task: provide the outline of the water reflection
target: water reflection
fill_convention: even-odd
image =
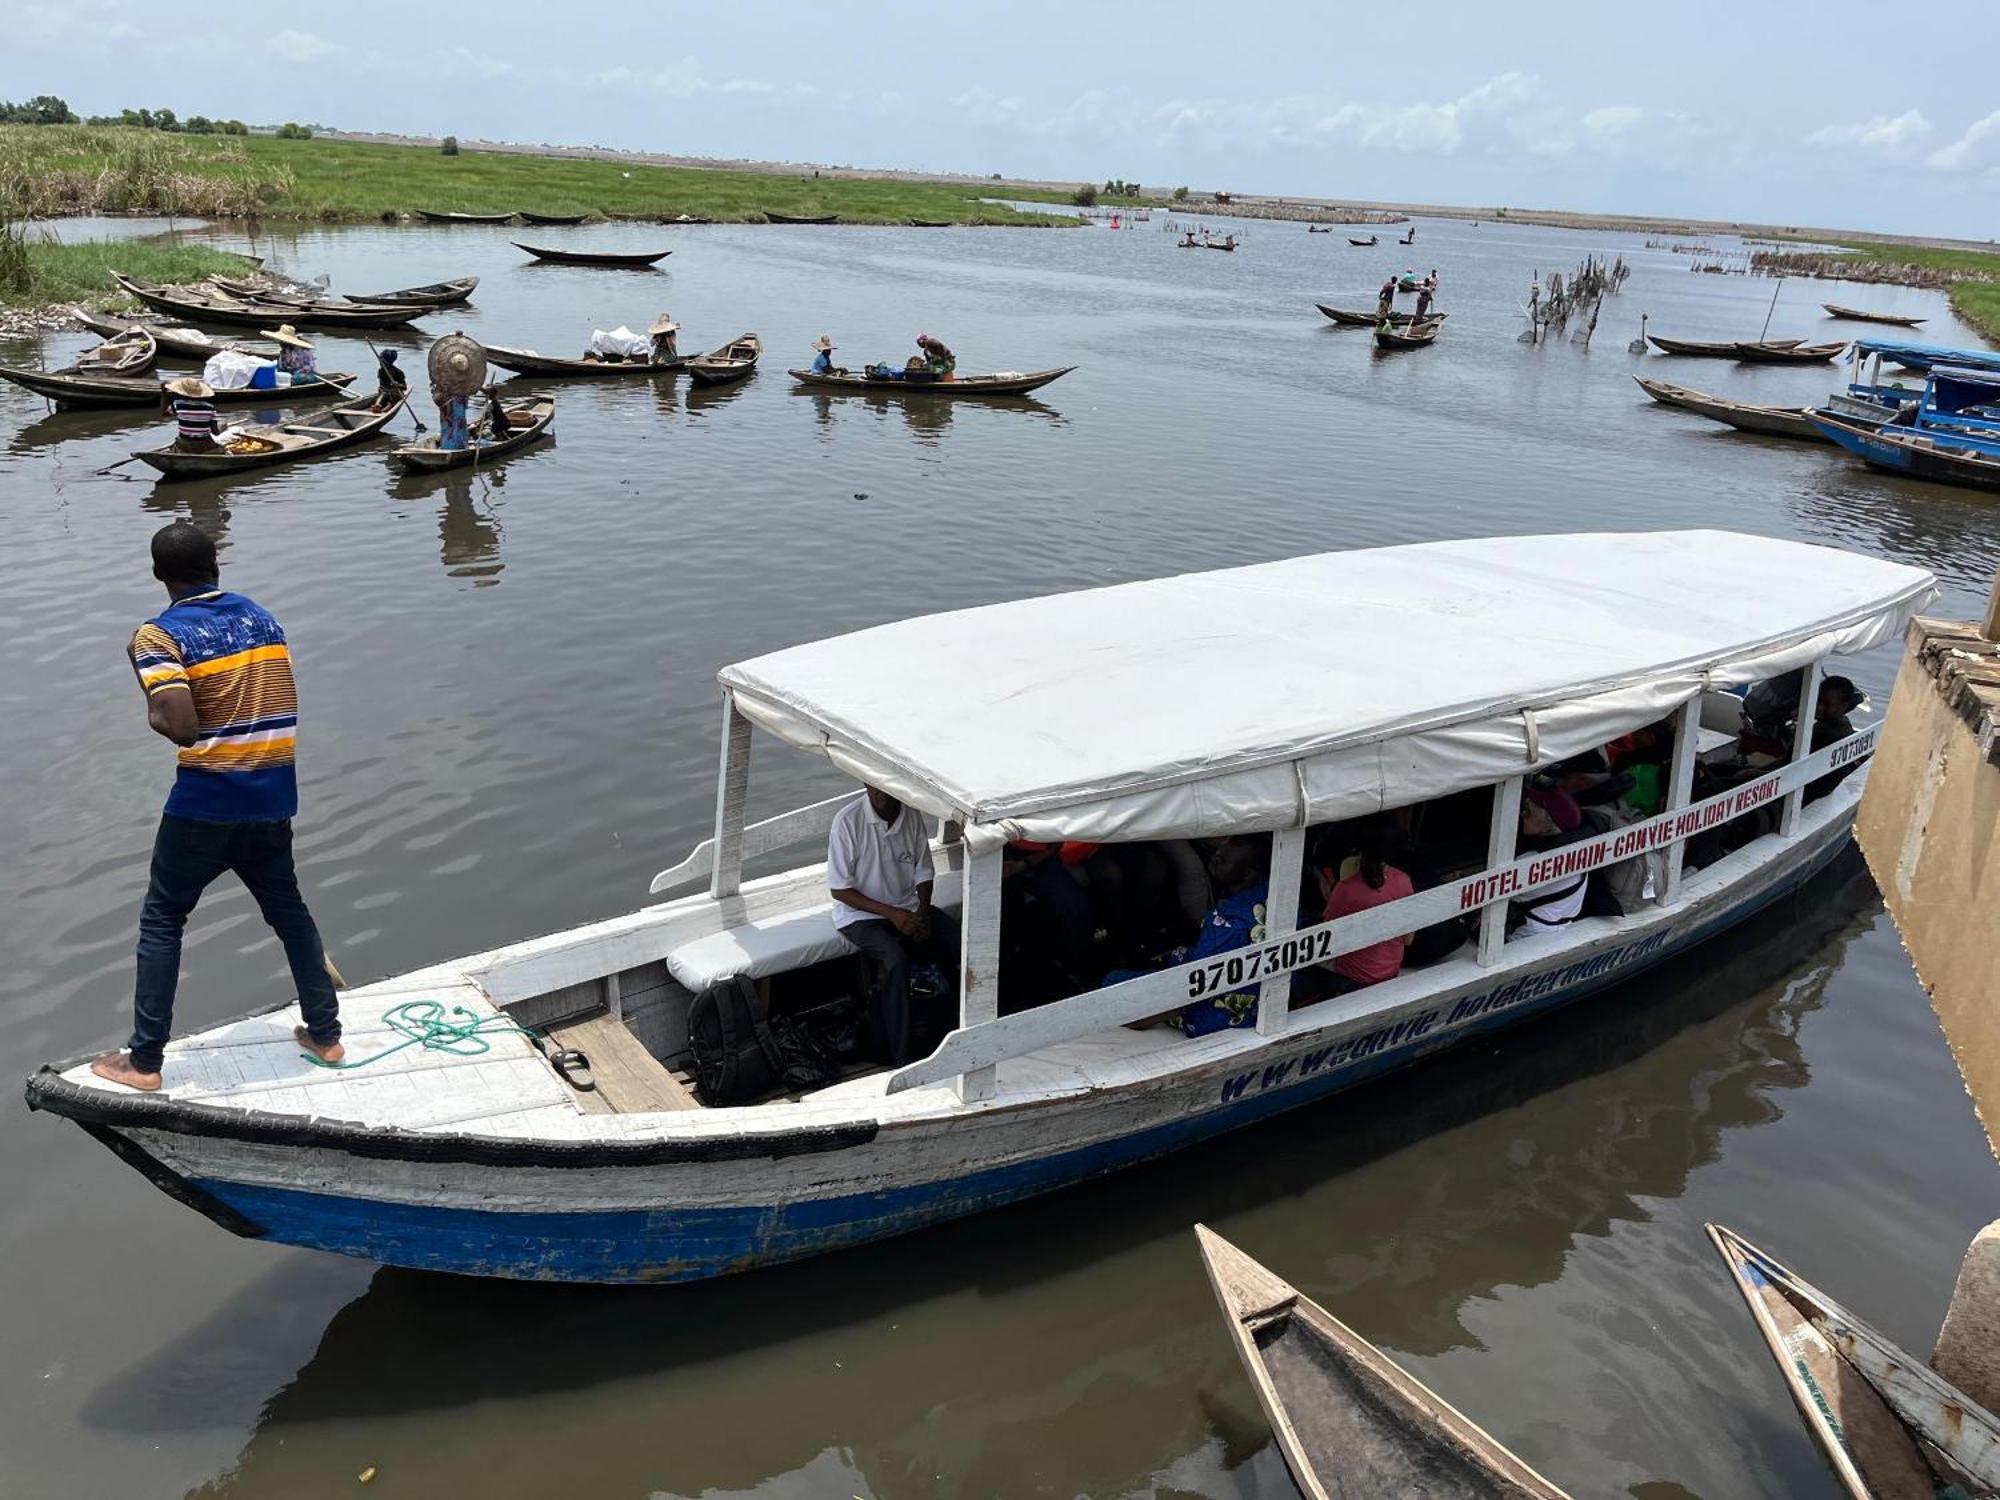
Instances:
[[[160,525],[178,519],[188,520],[200,528],[215,544],[219,553],[227,548],[231,518],[226,487],[207,482],[175,484],[156,483],[141,497],[140,504],[144,510],[160,518]]]
[[[1777,1119],[1782,1094],[1808,1081],[1797,1034],[1873,904],[1873,888],[1852,858],[1753,924],[1577,1008],[1227,1139],[1047,1199],[844,1254],[702,1285],[655,1290],[518,1286],[382,1269],[331,1321],[296,1377],[270,1397],[256,1434],[211,1494],[283,1494],[347,1455],[341,1433],[367,1422],[367,1458],[410,1483],[451,1472],[426,1435],[427,1414],[451,1410],[457,1450],[473,1442],[521,1494],[561,1482],[574,1453],[589,1452],[595,1491],[786,1494],[785,1477],[821,1472],[830,1446],[848,1456],[840,1493],[1122,1493],[1159,1465],[1161,1451],[1191,1456],[1220,1442],[1220,1474],[1269,1448],[1268,1431],[1242,1398],[1185,1230],[1199,1216],[1245,1238],[1293,1282],[1402,1354],[1432,1354],[1476,1343],[1465,1314],[1500,1290],[1554,1281],[1578,1238],[1605,1237],[1716,1156],[1723,1133]],[[280,1270],[97,1393],[89,1418],[104,1427],[201,1421],[200,1396],[166,1416],[153,1406],[161,1389],[201,1390],[205,1364],[270,1366],[246,1351],[287,1272]],[[1023,1464],[1052,1485],[1022,1483]]]
[[[26,455],[72,442],[80,443],[121,431],[160,423],[162,419],[152,406],[96,411],[52,411],[13,430],[8,437],[6,451],[11,454]]]

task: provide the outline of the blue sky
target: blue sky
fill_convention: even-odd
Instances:
[[[1986,238],[2000,234],[2000,2],[1972,0],[1926,21],[1878,1],[1613,3],[1580,8],[1414,0],[1395,6],[1214,0],[1207,4],[952,0],[623,4],[504,0],[448,7],[356,0],[333,7],[267,6],[240,32],[223,12],[112,0],[0,0],[0,97],[58,92],[83,114],[141,105],[272,123],[291,117],[346,128],[863,165],[1365,198],[1732,218]]]

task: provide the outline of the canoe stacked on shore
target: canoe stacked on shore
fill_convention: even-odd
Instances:
[[[195,328],[176,327],[156,317],[135,317],[93,312],[80,306],[71,309],[72,316],[82,327],[111,339],[142,327],[154,337],[160,359],[203,364],[218,353],[230,350],[248,354],[260,359],[274,360],[278,352],[277,345],[261,341],[232,341],[224,344]]]
[[[189,321],[259,328],[287,321],[304,328],[347,329],[386,329],[402,327],[434,309],[424,305],[400,307],[328,302],[277,302],[236,297],[218,290],[141,283],[112,271],[112,280],[122,289],[149,307]]]

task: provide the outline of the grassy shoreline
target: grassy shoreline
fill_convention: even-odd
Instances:
[[[981,202],[977,186],[879,178],[801,176],[758,171],[648,165],[595,158],[471,151],[448,157],[433,147],[338,140],[283,140],[270,136],[188,136],[125,128],[0,126],[0,218],[129,212],[330,223],[384,221],[425,209],[488,213],[520,210],[652,221],[685,215],[725,222],[758,222],[766,209],[793,215],[836,213],[849,223],[902,224],[916,218],[956,224],[1055,226],[1075,221]]]
[[[21,310],[49,309],[79,303],[98,308],[128,305],[131,300],[110,281],[112,269],[144,281],[194,281],[213,274],[244,274],[247,263],[243,257],[196,244],[172,244],[149,240],[58,242],[30,231],[19,238],[19,254],[14,254],[12,245],[0,239],[0,307]]]

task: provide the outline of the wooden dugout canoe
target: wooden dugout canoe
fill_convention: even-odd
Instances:
[[[1928,318],[1882,313],[1867,312],[1835,304],[1821,304],[1828,315],[1837,319],[1903,327],[1916,327],[1928,321]]]
[[[857,374],[816,374],[808,369],[794,369],[788,372],[797,381],[814,389],[876,392],[960,398],[1022,395],[1040,388],[1072,371],[1077,367],[1060,367],[1026,374],[994,374],[978,376],[960,376],[950,381],[885,379]]]
[[[534,246],[521,242],[511,242],[538,261],[552,264],[642,269],[652,266],[672,253],[671,249],[649,252],[576,251]]]
[[[511,223],[515,216],[512,212],[504,213],[483,214],[455,211],[432,211],[418,209],[418,216],[428,222],[439,224],[464,224],[497,225]]]
[[[1742,341],[1693,341],[1679,340],[1648,334],[1649,341],[1662,353],[1689,357],[1736,358],[1744,345]],[[1801,340],[1762,341],[1764,347],[1788,346],[1802,342]]]
[[[1671,383],[1651,380],[1634,375],[1635,382],[1656,402],[1681,409],[1744,431],[1830,443],[1830,438],[1812,423],[1808,409],[1757,405],[1735,401]]]
[[[156,362],[159,348],[152,334],[142,328],[118,335],[67,366],[52,371],[0,366],[0,377],[53,401],[59,407],[76,409],[141,403],[101,398],[103,391],[120,392],[128,382],[157,393],[158,383],[143,378]]]
[[[374,294],[342,294],[338,302],[360,307],[415,307],[428,309],[461,304],[467,301],[479,278],[472,276]],[[208,281],[230,295],[247,301],[277,303],[290,307],[307,306],[339,306],[314,293],[260,287],[255,283],[214,275]]]
[[[520,210],[517,215],[522,222],[532,225],[559,227],[582,225],[589,217],[588,213],[581,213],[565,215],[555,215],[543,214]]]
[[[93,409],[159,407],[163,400],[163,382],[147,376],[108,376],[0,368],[0,376],[39,394],[65,409]],[[333,399],[345,395],[356,376],[346,373],[327,373],[316,382],[266,389],[217,389],[211,399],[216,406],[237,405],[277,407]]]
[[[1441,328],[1441,321],[1427,318],[1420,323],[1412,322],[1400,331],[1392,326],[1387,328],[1379,327],[1375,330],[1374,337],[1378,350],[1396,352],[1430,347],[1436,340]]]
[[[693,356],[683,356],[670,361],[628,360],[615,361],[574,359],[539,355],[534,351],[487,345],[485,349],[488,364],[521,374],[544,377],[583,378],[608,378],[679,372]]]
[[[1353,1496],[1424,1496],[1428,1500],[1568,1500],[1568,1496],[1350,1328],[1223,1238],[1199,1223],[1194,1227],[1202,1258],[1234,1346],[1300,1489],[1311,1500]]]
[[[1374,312],[1342,309],[1323,304],[1314,304],[1322,314],[1340,326],[1373,328],[1377,326],[1380,320]],[[1414,313],[1393,310],[1389,315],[1391,322],[1397,326],[1405,325],[1414,320]],[[1439,312],[1432,312],[1425,315],[1425,322],[1440,322],[1450,315]]]
[[[1742,363],[1797,364],[1824,363],[1837,357],[1849,347],[1847,340],[1808,345],[1795,340],[1770,342],[1747,342],[1737,346],[1736,358]]]
[[[831,225],[839,222],[840,214],[834,213],[811,215],[793,215],[765,209],[764,216],[769,223],[791,225]]]
[[[1349,236],[1348,243],[1354,247],[1375,247],[1379,242],[1379,238],[1374,236],[1364,239]]]
[[[275,360],[279,346],[261,341],[219,342],[197,329],[167,326],[153,321],[95,312],[80,307],[72,309],[73,318],[84,328],[110,338],[141,328],[152,334],[157,345],[159,358],[201,363],[226,350],[246,353],[265,360]]]
[[[2000,1484],[2000,1420],[1904,1350],[1735,1232],[1713,1222],[1705,1227],[1776,1363],[1804,1423],[1852,1500],[1928,1500],[1955,1484],[1963,1494],[1988,1495]]]
[[[224,442],[256,443],[251,451],[184,452],[172,447],[140,451],[133,455],[159,471],[167,482],[222,477],[266,466],[325,454],[375,439],[400,407],[376,413],[365,402],[355,402],[304,418],[278,424],[251,424],[228,430]]]
[[[698,383],[705,385],[720,385],[744,379],[753,373],[761,353],[761,341],[756,335],[745,333],[721,348],[688,360],[685,365],[686,372]]]
[[[388,456],[390,464],[404,473],[428,473],[463,467],[484,468],[536,443],[550,434],[555,406],[552,397],[538,397],[505,406],[511,429],[507,438],[470,445],[466,449],[446,450],[433,444],[411,444],[393,450]]]
[[[261,328],[288,320],[301,328],[346,329],[385,329],[403,327],[433,309],[425,306],[395,307],[318,302],[274,302],[240,298],[217,292],[209,295],[137,282],[113,272],[111,277],[123,290],[154,309],[188,321]]]

